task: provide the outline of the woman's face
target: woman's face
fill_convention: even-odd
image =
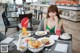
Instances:
[[[49,16],[52,17],[56,16],[56,12],[49,12]]]

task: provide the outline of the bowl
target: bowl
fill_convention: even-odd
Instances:
[[[41,41],[37,40],[35,40],[35,42],[30,41],[29,43],[28,41],[28,49],[32,52],[37,52],[41,51],[44,47],[44,45]]]
[[[18,50],[22,52],[25,52],[27,49],[27,44],[23,44],[19,46],[18,45],[17,50]]]
[[[37,52],[41,51],[44,47],[44,45],[42,45],[42,46],[38,48],[34,48],[29,45],[28,44],[28,49],[32,52]]]

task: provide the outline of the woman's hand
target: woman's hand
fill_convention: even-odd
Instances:
[[[56,16],[54,16],[55,21],[58,21],[58,17]]]

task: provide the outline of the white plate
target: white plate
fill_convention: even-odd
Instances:
[[[72,37],[66,37],[60,36],[61,39],[70,39]]]
[[[49,40],[50,44],[46,45],[45,46],[45,47],[52,46],[55,42],[55,41],[49,38]],[[41,40],[45,37],[41,38],[38,39]]]
[[[39,36],[43,36],[47,34],[47,32],[45,31],[38,31],[34,33]]]
[[[64,40],[69,39],[71,38],[68,33],[64,33],[59,37],[62,39],[66,39]]]
[[[29,32],[28,30],[29,34],[24,36],[23,36],[21,32],[19,35],[20,37],[24,37],[25,38],[31,36],[30,30]]]
[[[33,37],[26,37],[28,38],[24,38],[23,41],[25,44],[26,42],[25,41],[30,39],[34,39],[35,41],[35,38]]]

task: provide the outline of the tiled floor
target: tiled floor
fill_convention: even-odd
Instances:
[[[80,53],[80,27],[79,26],[80,26],[80,23],[73,23],[74,22],[68,21],[68,20],[64,20],[64,28],[67,33],[71,33],[73,35],[73,41],[72,42],[74,43],[72,44],[73,46],[72,49],[73,49],[73,53]],[[4,34],[4,29],[5,29],[4,24],[2,20],[2,17],[1,17],[2,12],[4,9],[2,8],[2,6],[0,6],[0,32],[2,32]],[[8,29],[8,31],[6,36],[12,36],[13,33],[17,32],[15,28]],[[73,25],[73,26],[72,25]],[[36,26],[37,27],[37,26]],[[76,30],[77,29],[77,30]],[[76,31],[75,30],[76,30]]]

